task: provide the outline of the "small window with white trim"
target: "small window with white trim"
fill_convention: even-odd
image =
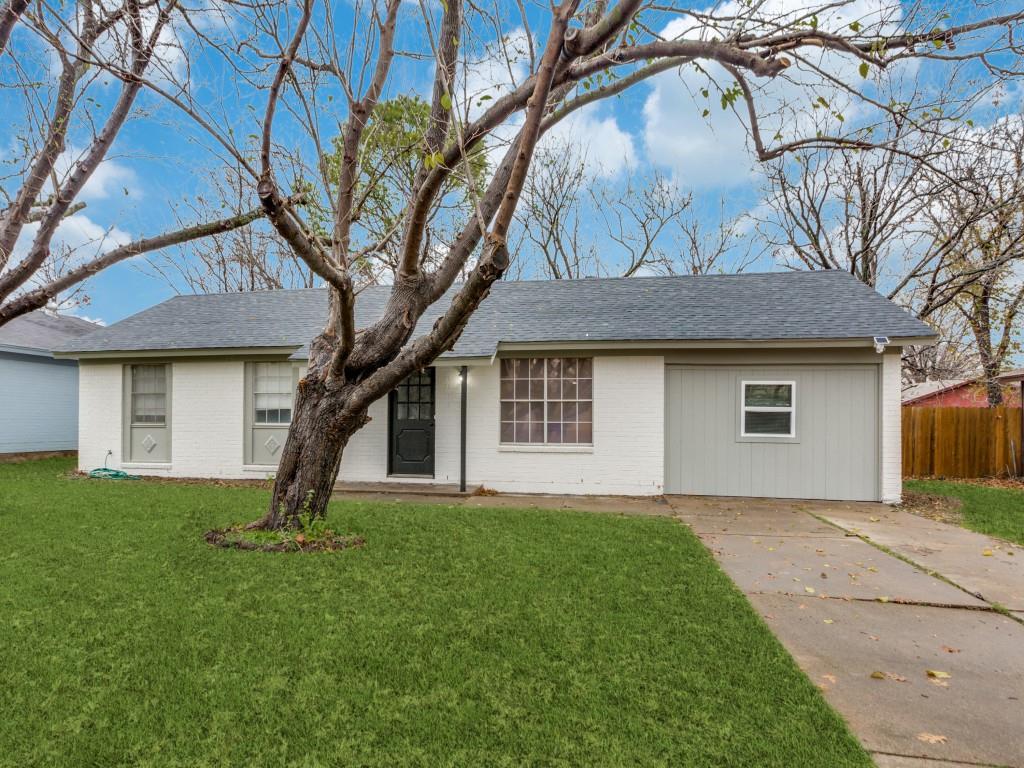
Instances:
[[[795,437],[795,381],[742,381],[742,422],[741,437],[777,437],[790,438]]]

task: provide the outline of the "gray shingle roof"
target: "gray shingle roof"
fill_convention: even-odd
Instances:
[[[500,342],[734,341],[855,339],[883,335],[893,338],[933,336],[930,328],[845,272],[833,271],[700,276],[649,277],[542,281],[498,282],[469,323],[452,353],[457,356],[491,356]],[[64,345],[62,352],[94,352],[213,348],[302,347],[319,331],[326,317],[327,295],[324,288],[178,297]],[[361,328],[379,317],[390,289],[386,285],[365,289],[357,299],[357,325]],[[424,333],[447,304],[443,299],[428,311],[416,332]]]
[[[15,318],[0,327],[0,346],[6,347],[48,352],[73,339],[95,331],[100,327],[94,323],[72,316],[54,315],[38,310]]]

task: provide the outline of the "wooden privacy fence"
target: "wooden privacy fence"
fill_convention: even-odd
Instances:
[[[1021,408],[1008,408],[903,407],[902,412],[902,449],[903,473],[905,477],[935,477],[970,478],[1024,474],[1021,453]]]

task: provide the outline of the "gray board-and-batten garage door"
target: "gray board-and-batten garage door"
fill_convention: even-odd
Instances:
[[[879,382],[877,365],[725,366],[666,366],[666,493],[735,496],[852,500],[875,500],[879,499]]]

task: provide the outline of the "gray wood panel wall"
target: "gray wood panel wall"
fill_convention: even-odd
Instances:
[[[666,369],[666,493],[845,500],[878,500],[880,471],[879,444],[879,388],[878,365],[792,366],[696,366],[669,365]],[[741,382],[745,380],[787,380],[796,382],[796,436],[792,438],[741,438]]]

